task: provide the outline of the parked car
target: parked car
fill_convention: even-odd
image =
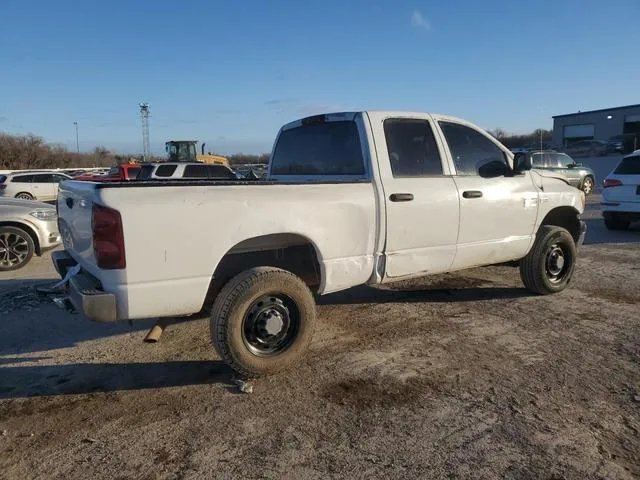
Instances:
[[[604,180],[601,207],[606,227],[611,230],[627,230],[632,222],[640,219],[640,150],[622,158],[616,167]]]
[[[154,163],[143,164],[141,169],[136,179],[141,180],[196,180],[211,179],[224,180],[235,179],[236,175],[229,167],[219,164],[207,164],[200,162],[160,162]]]
[[[636,147],[639,143],[640,135],[632,134],[619,134],[611,137],[607,142],[610,153],[619,153],[617,154],[631,153]]]
[[[584,191],[585,195],[589,195],[593,192],[596,180],[594,171],[590,168],[585,166],[581,163],[576,163],[575,160],[565,153],[562,153],[551,150],[549,151],[534,151],[527,153],[533,168],[538,169],[551,171],[559,173],[565,176],[568,180],[570,184]]]
[[[9,197],[29,200],[50,201],[55,201],[57,197],[60,182],[73,178],[65,174],[43,171],[41,172],[29,171],[23,172],[16,172],[0,175],[0,197]]]
[[[516,164],[507,148],[481,128],[455,117],[406,112],[345,112],[305,118],[283,126],[276,137],[266,180],[199,183],[183,188],[179,182],[82,183],[65,181],[58,199],[59,222],[66,251],[54,252],[53,261],[58,272],[68,280],[70,302],[88,318],[104,322],[190,315],[212,308],[210,325],[212,342],[222,358],[244,376],[266,375],[292,365],[308,347],[317,321],[314,294],[322,295],[363,284],[379,284],[485,265],[518,261],[523,284],[538,295],[560,292],[569,284],[587,225],[579,218],[585,207],[585,194],[571,186],[561,174],[532,170],[524,157]]]
[[[562,150],[566,153],[573,156],[603,156],[607,154],[609,148],[607,142],[596,140],[581,140],[568,145]]]
[[[135,180],[141,169],[141,165],[137,164],[123,164],[121,165],[116,165],[104,173],[89,173],[74,177],[74,180],[87,181],[98,181],[102,182],[109,181],[126,181]]]
[[[7,271],[14,270],[24,267],[34,255],[40,255],[44,252],[57,246],[62,242],[58,232],[56,211],[55,207],[49,204],[20,199],[8,198],[0,198],[0,271]]]

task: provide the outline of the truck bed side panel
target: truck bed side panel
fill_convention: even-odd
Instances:
[[[372,183],[356,183],[271,185],[222,185],[102,188],[94,196],[95,201],[121,212],[124,232],[127,268],[122,271],[97,271],[90,250],[83,250],[71,254],[80,258],[83,266],[101,280],[106,291],[117,294],[119,319],[130,319],[190,314],[201,309],[213,272],[224,255],[236,245],[249,239],[272,234],[289,233],[305,237],[315,246],[322,272],[321,294],[336,291],[366,282],[372,274],[375,237],[376,205]],[[90,223],[77,221],[83,237],[90,237]]]

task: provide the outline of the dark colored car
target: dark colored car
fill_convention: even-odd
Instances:
[[[610,153],[614,153],[623,154],[630,153],[635,150],[638,145],[640,145],[640,135],[634,134],[621,134],[610,137],[607,143]]]
[[[607,142],[596,140],[581,140],[568,145],[564,148],[564,152],[570,155],[577,156],[605,156],[608,152],[608,146]]]
[[[575,160],[565,153],[550,150],[548,151],[534,151],[526,153],[531,161],[532,168],[536,169],[552,171],[564,175],[568,180],[570,184],[584,191],[585,195],[590,195],[593,191],[595,183],[595,175],[592,169],[574,161]]]

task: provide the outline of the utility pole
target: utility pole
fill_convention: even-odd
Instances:
[[[73,123],[75,127],[76,139],[76,148],[78,154],[79,152],[79,144],[78,127],[78,123],[79,122],[75,121]]]
[[[143,152],[143,158],[144,162],[149,161],[150,157],[149,125],[148,121],[149,117],[149,107],[148,103],[139,103],[142,123]]]

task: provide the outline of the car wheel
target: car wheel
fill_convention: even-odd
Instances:
[[[605,225],[608,230],[626,230],[630,227],[630,222],[622,219],[618,214],[610,212],[606,212],[603,215]]]
[[[219,356],[238,373],[247,377],[257,377],[283,370],[301,358],[307,349],[312,337],[316,319],[316,308],[312,293],[302,280],[290,272],[272,267],[256,267],[238,274],[225,285],[215,300],[210,321],[210,331],[213,344]]]
[[[590,177],[586,177],[583,182],[582,187],[582,191],[586,194],[584,195],[589,195],[593,192],[594,182],[592,178]]]
[[[520,262],[520,272],[521,278],[526,288],[535,293],[543,295],[557,293],[565,289],[572,277],[575,268],[576,252],[576,246],[573,238],[567,230],[561,227],[546,225],[540,227],[536,240],[530,252]]]
[[[0,271],[9,271],[18,269],[24,267],[31,259],[35,251],[35,244],[28,232],[16,227],[0,227]]]
[[[15,197],[15,198],[29,200],[34,200],[34,196],[27,192],[19,192]]]

